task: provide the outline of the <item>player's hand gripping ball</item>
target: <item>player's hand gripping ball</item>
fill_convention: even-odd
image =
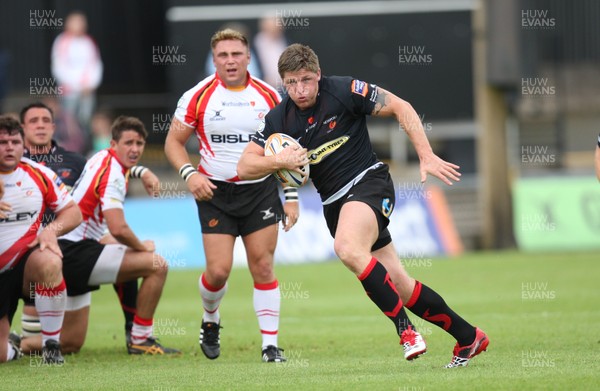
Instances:
[[[282,183],[283,187],[300,187],[307,183],[309,176],[309,163],[300,168],[303,174],[285,169],[282,169],[272,174]],[[271,156],[276,155],[282,151],[285,148],[289,146],[296,146],[302,149],[302,146],[294,139],[288,135],[281,133],[274,133],[266,140],[265,147],[265,156]]]

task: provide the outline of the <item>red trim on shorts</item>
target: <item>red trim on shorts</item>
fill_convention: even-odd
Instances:
[[[374,257],[373,256],[370,262],[365,269],[358,277],[359,280],[362,281],[370,274],[372,270],[378,262],[378,260]]]
[[[422,285],[419,281],[415,281],[415,286],[410,298],[408,301],[405,305],[409,309],[415,304],[419,297],[421,292]]]
[[[209,291],[214,292],[216,292],[222,289],[225,285],[224,285],[220,287],[215,287],[209,284],[206,279],[204,273],[201,276],[201,282],[204,287]]]
[[[277,288],[278,286],[278,281],[277,279],[272,282],[262,284],[254,282],[254,288],[260,290],[272,290]]]
[[[142,318],[137,315],[134,315],[134,317],[133,322],[141,326],[152,326],[153,324],[153,318],[147,319]]]
[[[261,334],[273,335],[277,335],[278,333],[278,331],[277,330],[273,331],[262,330],[261,328]]]

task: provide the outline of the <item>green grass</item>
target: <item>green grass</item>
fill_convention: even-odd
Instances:
[[[94,294],[87,342],[80,354],[66,357],[67,363],[62,367],[38,367],[39,359],[29,357],[0,366],[1,389],[59,389],[188,390],[256,389],[315,390],[463,390],[596,389],[600,384],[600,291],[597,280],[600,275],[599,253],[526,254],[510,252],[465,255],[459,259],[416,262],[409,272],[443,295],[453,309],[486,331],[491,341],[488,351],[472,361],[469,367],[450,370],[441,368],[450,360],[454,340],[440,329],[412,316],[428,342],[428,354],[413,362],[405,362],[392,325],[367,298],[356,278],[338,262],[295,266],[277,266],[277,273],[283,292],[280,344],[290,360],[287,364],[265,364],[260,361],[260,337],[252,307],[252,286],[247,269],[234,269],[228,292],[222,304],[222,356],[214,361],[205,359],[197,344],[201,307],[197,286],[198,270],[171,271],[155,320],[163,344],[181,349],[185,353],[179,357],[132,357],[125,353],[122,318],[114,292],[107,286]],[[532,295],[538,299],[522,299]]]

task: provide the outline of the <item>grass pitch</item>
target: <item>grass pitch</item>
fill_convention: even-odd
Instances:
[[[260,361],[260,336],[252,305],[252,284],[247,269],[234,269],[222,307],[221,357],[213,361],[206,359],[197,345],[201,308],[197,286],[198,270],[171,271],[155,319],[155,332],[165,345],[181,349],[185,353],[179,357],[135,357],[126,355],[121,313],[116,296],[109,286],[94,294],[87,341],[81,353],[67,357],[63,367],[42,367],[40,357],[31,356],[0,366],[1,389],[12,390],[58,389],[113,390],[258,390],[273,389],[296,390],[500,390],[597,389],[600,385],[600,289],[597,282],[600,272],[600,253],[525,254],[513,252],[473,254],[450,260],[410,260],[405,263],[411,274],[439,292],[454,310],[488,333],[491,342],[488,351],[475,358],[468,367],[449,370],[442,368],[451,358],[454,340],[440,329],[413,316],[413,320],[428,344],[428,353],[414,362],[405,361],[391,322],[384,317],[365,295],[358,280],[337,261],[310,265],[280,266],[276,269],[283,297],[279,340],[289,360],[286,364],[265,364]]]

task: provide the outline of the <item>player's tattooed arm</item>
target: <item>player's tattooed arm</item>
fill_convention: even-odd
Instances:
[[[375,87],[377,88],[377,94],[374,108],[371,114],[375,116],[382,115],[386,114],[386,112],[381,113],[387,106],[388,108],[391,100],[389,92],[379,87]]]

